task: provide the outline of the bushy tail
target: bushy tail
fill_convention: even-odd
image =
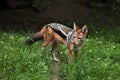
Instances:
[[[38,33],[33,34],[31,37],[26,40],[25,44],[27,45],[31,45],[37,41],[44,39],[43,38],[40,33],[41,32],[36,32]]]

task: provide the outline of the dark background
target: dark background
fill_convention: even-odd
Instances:
[[[59,22],[61,23],[69,26],[72,27],[72,23],[75,21],[76,22],[80,25],[85,24],[89,25],[92,24],[96,24],[107,25],[111,24],[111,23],[119,26],[120,24],[120,20],[119,22],[120,16],[120,0],[0,0],[0,28],[3,30],[12,30],[10,29],[17,30],[37,30],[44,25],[51,22]]]

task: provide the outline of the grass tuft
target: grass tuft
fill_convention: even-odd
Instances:
[[[35,47],[39,45],[37,44],[35,44],[30,47],[25,46],[24,41],[25,43],[26,38],[27,37],[21,34],[15,33],[10,33],[2,32],[0,35],[0,46],[1,44],[0,49],[1,49],[0,52],[0,75],[1,79],[6,80],[50,80],[49,76],[50,68],[50,62],[48,54],[45,53],[48,53],[47,50],[43,49],[38,49]]]
[[[66,57],[64,56],[62,56],[61,75],[64,79],[65,80],[119,80],[120,78],[120,45],[120,36],[119,38],[120,34],[119,33],[120,29],[114,27],[114,30],[113,27],[109,28],[97,28],[93,26],[90,26],[89,29],[89,34],[87,39],[84,44],[82,48],[79,52],[78,58],[77,59],[73,61],[71,65],[66,62],[65,61]]]
[[[69,63],[67,56],[67,51],[65,46],[64,45],[60,45],[58,48],[58,50],[60,53],[61,59],[60,57],[61,62],[60,67],[61,65],[60,71],[60,75],[63,79],[64,80],[119,80],[120,78],[120,37],[119,31],[120,33],[120,28],[115,26],[115,25],[108,26],[92,25],[88,27],[89,31],[87,39],[79,52],[78,58],[73,60],[72,64]],[[45,49],[39,48],[38,49],[39,43],[36,43],[29,47],[24,44],[28,34],[23,32],[22,34],[11,31],[7,32],[0,30],[0,77],[1,80],[51,80],[50,76],[51,68],[51,61],[49,52],[48,48],[43,48]]]

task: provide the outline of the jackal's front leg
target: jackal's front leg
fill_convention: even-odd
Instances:
[[[77,58],[78,53],[78,49],[75,49],[74,52],[74,57]]]
[[[75,47],[74,50],[74,57],[77,58],[78,52],[81,48],[82,47],[82,43],[79,47]]]
[[[57,52],[56,49],[57,46],[57,42],[53,42],[53,44],[51,50],[52,56],[54,61],[61,61],[55,56],[57,56]]]
[[[71,45],[67,45],[68,49],[68,51],[67,55],[70,62],[71,64],[72,60],[71,53],[72,49],[71,51]]]

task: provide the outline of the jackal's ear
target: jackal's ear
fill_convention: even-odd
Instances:
[[[88,30],[87,29],[87,25],[84,25],[82,29],[82,32],[86,34],[87,34]]]
[[[78,26],[77,26],[75,22],[73,24],[75,32],[76,31],[80,30]]]

